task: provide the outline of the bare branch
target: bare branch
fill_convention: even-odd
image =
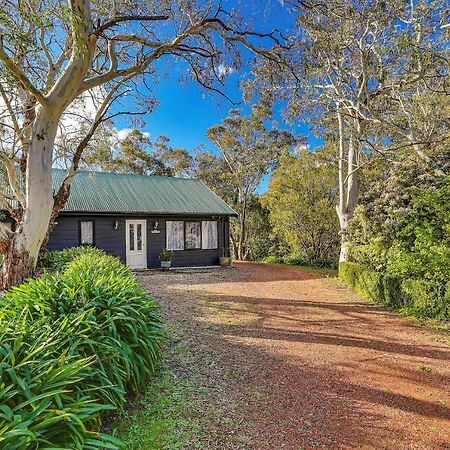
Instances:
[[[95,29],[94,34],[98,36],[102,35],[105,31],[111,28],[124,22],[135,21],[145,22],[160,21],[164,21],[170,18],[166,15],[145,16],[139,15],[125,15],[123,16],[116,17],[100,25]]]
[[[14,195],[22,207],[25,208],[26,204],[26,198],[19,185],[17,176],[18,172],[13,161],[6,155],[0,152],[0,160],[4,165],[7,171],[8,176],[8,180]]]

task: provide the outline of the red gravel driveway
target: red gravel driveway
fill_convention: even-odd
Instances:
[[[183,331],[181,338],[195,353],[191,361],[197,375],[208,391],[207,399],[221,408],[229,420],[224,422],[221,437],[212,440],[207,448],[298,449],[384,448],[389,449],[450,449],[450,351],[448,335],[416,325],[381,307],[365,301],[335,281],[294,268],[241,262],[232,270],[216,270],[149,274],[141,276],[149,290],[162,300],[164,316],[170,325]]]

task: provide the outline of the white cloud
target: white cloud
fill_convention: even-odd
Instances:
[[[118,140],[122,141],[123,140],[132,132],[132,129],[130,128],[122,128],[124,129],[119,129],[117,130],[117,134]],[[147,138],[151,137],[150,136],[150,133],[148,132],[142,132],[143,135]]]
[[[219,78],[223,78],[235,72],[235,70],[233,67],[224,65],[225,64],[219,64],[218,69],[218,74]]]

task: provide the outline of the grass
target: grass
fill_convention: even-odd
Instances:
[[[310,266],[294,265],[283,263],[267,263],[263,262],[263,264],[267,264],[269,265],[283,267],[287,267],[301,270],[311,275],[317,275],[327,277],[337,277],[338,273],[337,269],[325,268],[319,268]]]
[[[185,365],[190,365],[191,352],[178,331],[168,325],[167,332],[167,339],[164,351],[165,358],[158,370],[150,377],[143,390],[127,406],[122,416],[112,422],[109,432],[123,441],[127,450],[153,450],[206,449],[201,443],[205,435],[205,427],[210,419],[209,412],[200,406],[199,400],[207,395],[207,391],[194,380],[189,370],[185,370]]]
[[[177,378],[171,369],[162,368],[153,375],[140,397],[114,426],[112,434],[125,442],[127,450],[137,450],[166,449],[174,450],[186,448],[198,440],[201,430],[201,426],[193,417],[195,413],[195,406],[191,399],[191,395],[196,389],[194,385],[186,379]]]
[[[432,368],[424,364],[420,364],[419,367],[420,370],[427,372],[431,372],[432,370]]]

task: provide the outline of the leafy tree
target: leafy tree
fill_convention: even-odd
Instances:
[[[332,158],[328,149],[311,152],[304,149],[297,156],[291,155],[285,156],[271,178],[269,188],[263,198],[263,203],[268,207],[270,220],[276,234],[280,234],[290,247],[293,254],[306,261],[313,262],[336,262],[339,246],[339,236],[335,205],[338,189],[338,181]]]
[[[7,170],[10,191],[2,196],[2,202],[16,222],[15,231],[0,223],[0,250],[3,255],[0,271],[0,283],[3,288],[18,283],[33,272],[41,246],[50,226],[67,200],[72,180],[77,170],[84,150],[100,124],[124,113],[134,114],[151,110],[155,100],[146,87],[161,76],[161,69],[172,59],[183,75],[187,74],[207,89],[219,91],[223,81],[218,75],[220,64],[236,69],[241,62],[238,51],[243,46],[263,57],[278,59],[277,54],[270,51],[271,45],[279,43],[276,31],[266,34],[254,32],[243,24],[237,11],[224,11],[221,1],[135,1],[77,0],[37,2],[10,1],[2,4],[0,20],[0,93],[2,104],[0,114],[2,119],[0,160]],[[86,124],[86,134],[79,134],[66,178],[55,194],[52,189],[51,168],[55,153],[55,140],[66,115],[78,116],[70,109],[75,103],[89,100],[94,112]],[[163,59],[166,64],[155,64]]]
[[[151,152],[151,143],[148,137],[138,130],[134,129],[119,143],[117,151],[110,142],[102,143],[91,152],[87,151],[83,158],[83,166],[92,167],[97,167],[102,170],[115,172],[130,173],[141,175],[168,175],[170,171],[160,159]]]
[[[260,261],[270,256],[285,256],[289,251],[289,247],[279,234],[275,233],[269,219],[270,212],[267,206],[262,203],[260,196],[252,196],[248,205],[247,222],[246,226],[247,230],[247,256],[249,260],[256,261]]]
[[[185,149],[178,147],[176,148],[169,145],[170,139],[164,136],[159,136],[153,146],[155,156],[165,165],[166,175],[175,176],[189,176],[191,172],[191,168],[194,163],[192,155]]]
[[[296,141],[293,135],[287,131],[277,129],[274,124],[267,125],[268,118],[265,111],[255,107],[250,116],[241,116],[237,110],[230,111],[230,115],[222,121],[222,123],[211,128],[207,132],[207,136],[219,149],[220,155],[211,161],[212,170],[216,173],[222,195],[228,200],[235,209],[238,215],[237,220],[232,223],[231,232],[231,239],[235,257],[244,260],[248,258],[247,237],[247,216],[249,204],[264,176],[268,174],[278,163],[280,157],[288,153]]]

